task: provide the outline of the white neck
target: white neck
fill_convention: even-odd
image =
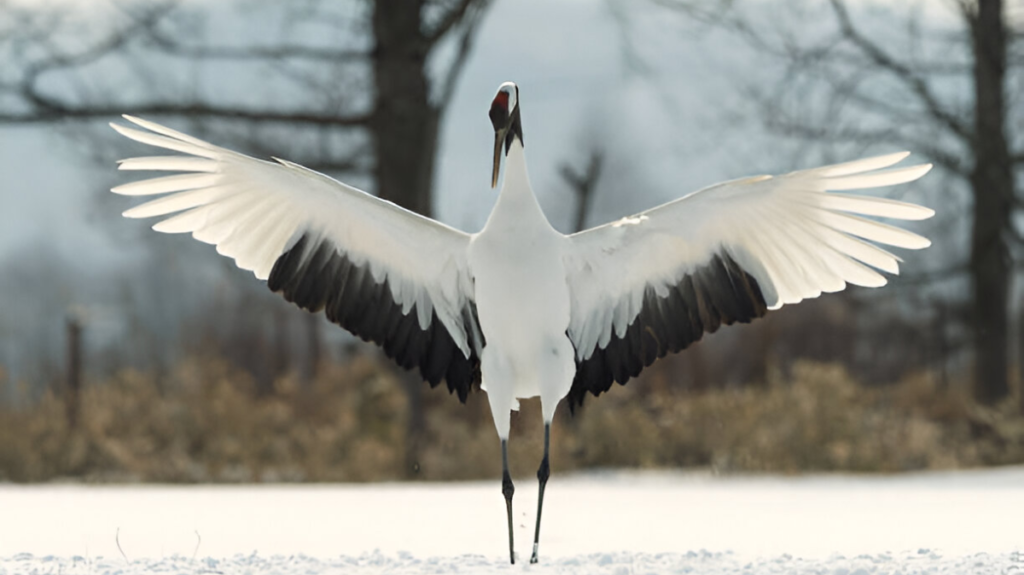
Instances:
[[[512,143],[506,156],[504,180],[501,192],[501,196],[511,194],[527,192],[530,197],[533,197],[532,188],[530,184],[523,145],[518,138],[513,138]]]
[[[506,157],[504,179],[499,197],[485,227],[490,227],[494,225],[519,227],[542,221],[546,227],[551,227],[538,202],[531,187],[527,170],[523,146],[518,138],[514,138]]]

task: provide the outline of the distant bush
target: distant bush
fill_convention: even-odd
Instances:
[[[1024,434],[1019,426],[1024,420],[1012,414],[1010,403],[1004,412],[982,410],[969,402],[966,393],[938,390],[928,375],[911,376],[892,386],[862,386],[853,381],[839,365],[797,362],[785,382],[776,376],[765,389],[751,387],[680,397],[653,395],[637,398],[627,391],[596,402],[581,423],[580,441],[585,441],[579,465],[672,466],[710,466],[719,472],[778,472],[827,471],[890,472],[923,469],[940,469],[1024,462]]]
[[[394,372],[375,358],[362,356],[344,365],[327,366],[308,385],[291,376],[276,379],[272,393],[256,393],[252,379],[221,360],[189,359],[162,377],[127,369],[108,381],[90,382],[82,392],[80,424],[69,430],[63,400],[52,393],[25,407],[0,409],[0,480],[27,482],[59,480],[182,482],[357,481],[397,480],[409,476],[404,457],[408,405]],[[595,467],[710,467],[719,472],[892,471],[963,467],[1024,462],[1024,420],[1007,410],[985,410],[972,405],[963,393],[937,389],[928,374],[915,375],[891,386],[861,386],[839,366],[797,362],[788,377],[774,376],[762,387],[692,393],[642,380],[592,399],[571,419],[561,405],[553,433],[552,460],[555,472]],[[494,478],[500,471],[499,447],[484,393],[473,393],[465,407],[441,387],[426,394],[425,435],[414,475],[427,480]],[[510,454],[514,475],[532,476],[542,454],[542,425],[538,402],[531,400],[514,416]],[[666,375],[656,371],[647,380]]]

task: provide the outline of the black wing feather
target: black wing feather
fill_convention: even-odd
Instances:
[[[736,322],[747,323],[767,313],[767,306],[758,283],[727,254],[717,254],[707,264],[686,275],[661,298],[651,286],[645,290],[641,311],[620,338],[614,331],[607,345],[597,347],[589,358],[577,362],[577,372],[567,398],[570,408],[581,405],[587,392],[596,396],[610,389],[613,381],[623,385],[656,360],[670,352],[679,352],[700,339],[704,333],[712,333],[722,326]]]
[[[302,308],[312,312],[324,310],[328,319],[366,341],[371,341],[381,346],[387,356],[405,369],[418,368],[424,379],[433,387],[446,380],[449,391],[465,402],[471,389],[480,383],[479,358],[472,343],[470,357],[465,356],[434,311],[426,329],[420,328],[416,305],[403,314],[401,305],[395,302],[387,279],[379,283],[373,277],[368,265],[355,263],[327,239],[317,240],[305,233],[275,263],[268,278],[268,287]],[[461,315],[467,334],[480,334],[475,306],[471,301]]]

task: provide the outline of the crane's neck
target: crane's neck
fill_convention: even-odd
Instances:
[[[520,227],[535,222],[541,222],[548,227],[550,226],[537,200],[531,187],[527,170],[522,142],[518,138],[514,138],[506,155],[504,179],[501,191],[497,202],[488,220],[487,227],[496,225]]]

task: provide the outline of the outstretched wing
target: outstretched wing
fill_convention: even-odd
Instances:
[[[287,161],[266,162],[221,148],[151,122],[124,116],[142,129],[111,124],[116,131],[133,140],[186,155],[131,158],[120,162],[119,169],[185,172],[181,174],[147,179],[115,187],[112,192],[132,196],[162,196],[123,212],[127,218],[167,217],[152,227],[158,232],[191,234],[195,239],[218,246],[217,252],[233,259],[239,267],[251,271],[288,300],[309,311],[324,310],[327,318],[358,336],[382,346],[387,355],[406,368],[418,367],[432,386],[446,378],[449,389],[464,400],[472,384],[478,383],[479,356],[482,345],[466,258],[469,235]]]
[[[658,358],[684,348],[724,324],[748,322],[780,306],[844,289],[847,283],[871,287],[883,286],[887,281],[876,269],[897,275],[899,258],[869,242],[911,249],[926,248],[931,242],[919,235],[853,214],[908,220],[926,219],[935,213],[928,208],[887,199],[830,192],[901,184],[922,177],[932,166],[921,165],[883,170],[906,158],[906,152],[776,176],[760,176],[718,184],[640,214],[572,235],[566,259],[573,305],[568,333],[576,348],[577,373],[569,394],[570,406],[581,403],[586,392],[598,394],[609,389],[613,381],[624,383]]]

